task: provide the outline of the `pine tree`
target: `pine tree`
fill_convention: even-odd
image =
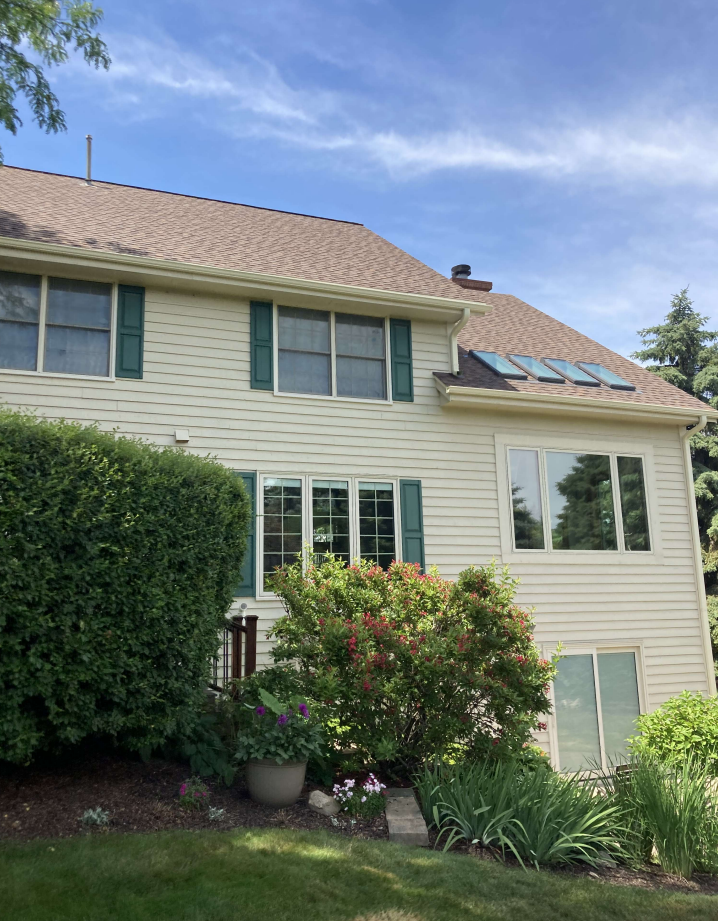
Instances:
[[[688,294],[688,287],[672,297],[671,308],[662,324],[637,331],[645,348],[634,353],[632,357],[646,364],[647,369],[700,400],[718,409],[718,333],[706,329],[707,318],[696,311]],[[718,658],[718,426],[710,423],[704,431],[691,437],[690,443],[706,589],[709,595],[709,609],[714,646],[714,657]]]

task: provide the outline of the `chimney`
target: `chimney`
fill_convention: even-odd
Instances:
[[[452,267],[451,272],[451,280],[462,287],[467,289],[478,290],[487,292],[491,291],[493,286],[491,282],[470,279],[471,271],[471,266],[467,264],[459,264]]]

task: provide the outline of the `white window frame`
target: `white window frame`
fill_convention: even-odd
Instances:
[[[279,336],[278,313],[280,307],[293,307],[297,305],[279,304],[275,302],[273,306],[273,359],[275,371],[274,380],[274,395],[304,399],[336,401],[354,403],[367,403],[384,406],[394,404],[391,384],[390,337],[389,317],[378,317],[368,314],[360,314],[343,311],[322,310],[322,308],[295,308],[319,310],[330,314],[330,332],[331,394],[302,393],[281,391],[279,387]],[[349,316],[370,316],[375,319],[381,319],[383,323],[384,337],[385,391],[387,395],[385,399],[377,399],[362,397],[337,396],[336,368],[337,364],[336,345],[336,318],[338,314]]]
[[[308,547],[312,546],[313,531],[312,522],[312,485],[314,481],[327,480],[347,482],[349,490],[349,513],[350,559],[354,563],[359,557],[359,506],[358,483],[383,483],[392,485],[393,494],[395,532],[395,559],[401,559],[402,551],[402,542],[400,512],[399,478],[380,476],[350,476],[335,473],[321,474],[316,473],[302,474],[274,471],[258,473],[257,532],[256,572],[256,597],[274,599],[277,595],[264,589],[264,515],[263,508],[265,479],[287,479],[300,480],[302,484],[302,557],[306,566]]]
[[[72,379],[94,381],[115,381],[116,342],[117,329],[118,287],[117,282],[100,282],[111,286],[111,304],[109,358],[107,375],[91,375],[43,370],[45,351],[47,307],[48,306],[49,278],[64,278],[74,281],[95,281],[92,279],[82,278],[75,275],[61,275],[53,273],[40,275],[40,299],[38,339],[37,366],[36,370],[27,370],[0,368],[0,374],[50,378]],[[39,275],[34,272],[22,272],[20,274]],[[8,272],[16,269],[7,269]]]
[[[610,642],[605,644],[600,643],[562,646],[561,659],[574,655],[592,655],[593,669],[601,760],[602,769],[606,771],[609,767],[606,759],[600,685],[598,673],[598,655],[606,653],[634,653],[635,659],[639,710],[639,714],[647,713],[647,692],[644,665],[644,654],[642,642],[619,645]],[[552,711],[547,720],[550,745],[550,755],[551,765],[556,771],[560,771],[560,754],[558,736],[558,719],[556,713],[554,683],[551,682],[549,694]],[[543,656],[549,659],[556,653],[556,646],[543,646]]]
[[[594,438],[569,437],[525,434],[509,436],[495,435],[502,560],[507,563],[527,561],[538,554],[558,560],[626,565],[640,562],[658,564],[664,562],[661,534],[658,525],[658,505],[653,447],[650,442],[636,443],[608,436],[599,442]],[[617,541],[617,550],[574,550],[554,549],[552,545],[548,479],[546,471],[545,452],[584,454],[597,454],[610,457],[610,463]],[[544,549],[517,549],[515,543],[509,450],[538,450],[541,497],[543,507]],[[640,457],[643,465],[648,530],[651,549],[646,551],[630,551],[625,548],[617,466],[618,456]]]

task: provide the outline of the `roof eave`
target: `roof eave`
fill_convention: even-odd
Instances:
[[[668,424],[693,424],[703,415],[710,421],[718,421],[718,412],[706,404],[701,404],[694,409],[682,407],[614,400],[588,399],[580,397],[510,391],[501,391],[448,384],[435,377],[436,386],[443,403],[459,408],[476,409],[491,409],[501,412],[526,412],[556,415],[588,415],[612,419],[646,421]]]
[[[57,270],[84,267],[108,276],[117,277],[121,272],[123,280],[140,284],[173,284],[180,287],[204,288],[209,284],[243,296],[272,299],[279,297],[293,297],[293,303],[301,306],[301,300],[324,300],[328,306],[343,304],[361,306],[381,312],[392,309],[453,322],[468,307],[473,315],[483,315],[492,310],[493,306],[481,302],[355,286],[277,275],[222,268],[214,266],[97,250],[91,250],[68,245],[30,241],[0,235],[0,256],[22,264],[43,263]]]

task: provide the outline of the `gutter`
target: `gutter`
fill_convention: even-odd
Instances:
[[[458,375],[460,371],[458,349],[458,336],[467,324],[471,316],[471,308],[464,306],[462,315],[450,329],[449,334],[450,362],[451,374]]]
[[[679,436],[683,443],[685,476],[696,582],[699,604],[699,616],[706,668],[706,674],[709,694],[716,695],[716,678],[713,660],[702,560],[702,556],[690,448],[690,437],[703,431],[708,422],[708,414],[702,414],[696,422],[679,431]]]

